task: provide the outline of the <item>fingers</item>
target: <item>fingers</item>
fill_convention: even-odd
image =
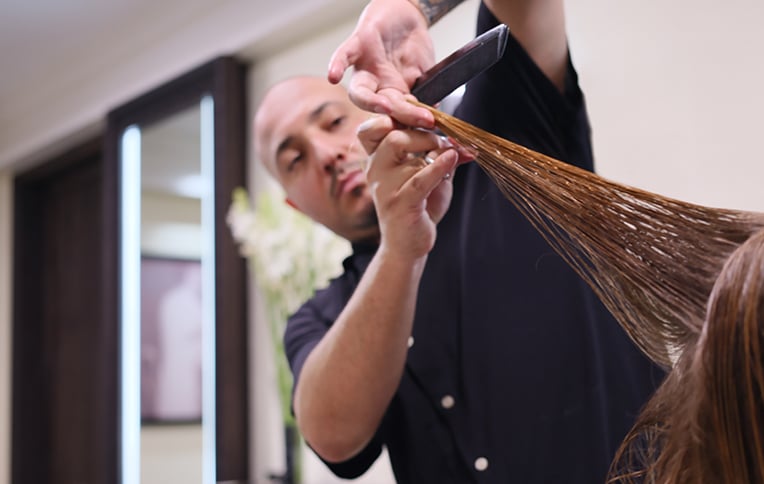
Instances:
[[[366,153],[371,154],[375,152],[388,134],[395,129],[401,128],[390,116],[374,116],[362,123],[357,129],[357,138]],[[436,136],[432,133],[427,134],[438,145],[434,148],[427,149],[442,152],[449,148],[453,148],[457,155],[457,166],[475,160],[477,153],[473,148],[466,147],[459,144],[449,138],[442,136]],[[409,153],[415,153],[418,151],[410,147]]]
[[[369,154],[374,153],[381,142],[394,128],[394,121],[388,116],[375,116],[368,119],[359,125],[357,129],[357,136],[364,150]]]
[[[413,97],[396,88],[379,88],[377,77],[364,72],[357,72],[351,79],[349,94],[351,101],[363,109],[368,111],[391,116],[402,125],[427,129],[434,129],[435,125],[434,117],[431,112],[424,108],[416,106],[406,100]]]
[[[452,178],[452,174],[457,164],[458,156],[455,150],[450,149],[441,153],[434,159],[432,163],[427,165],[410,178],[402,188],[408,188],[414,192],[414,199],[423,199],[428,197],[432,191],[442,183],[448,183]]]
[[[365,71],[357,71],[351,78],[348,93],[352,102],[364,110],[381,114],[390,114],[392,110],[391,102],[388,95],[379,94],[379,79],[372,74]]]
[[[398,124],[388,116],[376,116],[368,120],[359,127],[359,138],[365,149],[371,152],[365,171],[371,193],[373,197],[380,225],[383,244],[412,253],[417,257],[425,254],[432,248],[437,224],[442,218],[449,207],[453,191],[451,179],[459,158],[457,151],[453,149],[448,141],[432,132],[416,129],[400,129]]]
[[[358,68],[357,64],[364,55],[359,38],[354,36],[343,43],[333,54],[329,62],[327,78],[332,83],[339,83],[348,69],[352,66],[357,66],[349,80],[348,93],[351,101],[362,109],[375,113],[391,115],[402,124],[427,129],[434,129],[434,117],[428,110],[414,105],[406,100],[414,98],[408,92],[408,87],[402,74],[395,75],[385,70],[390,68],[378,60],[375,69]],[[422,72],[414,70],[410,77],[414,78]],[[366,58],[371,56],[366,52]],[[384,86],[382,77],[385,72],[384,79]]]
[[[430,191],[441,182],[449,179],[459,160],[459,156],[456,150],[451,149],[445,140],[431,132],[408,129],[404,130],[394,129],[390,117],[378,117],[369,121],[359,138],[367,149],[372,149],[367,175],[371,183],[381,183],[393,191],[411,191],[414,200],[426,198]]]
[[[460,165],[475,160],[477,156],[477,151],[472,148],[466,147],[457,143],[450,138],[447,138],[446,141],[449,144],[455,149],[458,155],[458,165]]]
[[[415,129],[401,129],[401,125],[388,116],[373,116],[359,125],[356,131],[358,139],[366,152],[370,154],[376,152],[379,146],[392,131],[396,129],[405,135],[398,135],[393,139],[385,142],[399,145],[398,149],[399,153],[398,158],[403,158],[406,153],[418,153],[455,147],[456,145],[443,136],[437,136],[434,132]],[[460,152],[460,159],[463,159],[462,152]]]
[[[437,155],[431,153],[433,157],[430,163],[426,163],[422,157],[410,156],[407,160],[400,163],[400,168],[395,172],[397,176],[392,176],[386,183],[378,185],[381,191],[389,193],[394,198],[388,198],[388,203],[396,200],[400,203],[399,207],[407,207],[415,212],[425,210],[429,219],[437,224],[442,218],[450,203],[452,188],[451,180],[458,160],[458,156],[454,149],[449,149]]]
[[[335,50],[330,59],[327,74],[328,81],[335,84],[340,82],[348,68],[356,63],[360,57],[359,43],[356,37],[351,37],[344,42]]]
[[[433,164],[439,163],[446,168],[451,167],[441,178],[437,178],[441,172],[436,172],[432,174],[432,178],[424,182],[435,183],[434,187],[427,196],[426,210],[431,220],[438,224],[445,214],[450,204],[451,198],[453,191],[453,186],[450,182],[453,178],[455,167],[454,159],[458,158],[454,150],[447,150],[438,157]]]
[[[405,96],[401,93],[397,91],[397,95],[392,93],[385,93],[390,100],[392,106],[389,114],[403,125],[417,127],[425,129],[434,129],[435,125],[434,115],[426,109],[416,106],[408,101],[409,98],[413,99],[413,96]]]

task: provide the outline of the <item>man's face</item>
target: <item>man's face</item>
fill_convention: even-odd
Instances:
[[[296,208],[351,242],[377,238],[379,231],[375,213],[362,165],[367,156],[356,135],[357,126],[371,115],[359,109],[349,100],[345,89],[320,78],[296,78],[279,83],[267,93],[255,117],[254,131],[258,156],[268,170],[284,188],[289,202]]]

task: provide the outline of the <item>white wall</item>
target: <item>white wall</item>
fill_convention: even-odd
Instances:
[[[11,339],[11,306],[12,224],[12,178],[10,172],[0,170],[0,484],[6,484],[10,482],[10,439],[11,425],[10,406],[11,384],[11,358],[12,354]]]
[[[764,63],[760,52],[764,41],[764,3],[757,0],[729,0],[723,3],[708,0],[638,1],[577,0],[568,2],[570,43],[589,104],[598,169],[605,176],[662,194],[712,206],[764,210],[764,191],[761,186],[764,175],[760,143],[764,108]]]

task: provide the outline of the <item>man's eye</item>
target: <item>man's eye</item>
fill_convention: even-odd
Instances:
[[[287,165],[287,172],[292,172],[297,166],[297,165],[303,158],[302,154],[300,154],[291,159]]]
[[[340,116],[335,118],[331,121],[330,126],[332,129],[342,125],[346,118],[346,116]]]

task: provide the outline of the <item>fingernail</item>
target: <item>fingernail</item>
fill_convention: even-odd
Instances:
[[[430,129],[432,128],[434,124],[434,120],[428,119],[418,119],[417,122],[417,127],[426,129]]]
[[[448,137],[444,136],[438,136],[438,147],[441,148],[450,148],[454,147],[454,145]]]
[[[356,130],[356,133],[360,133],[369,129],[373,126],[375,118],[372,117],[364,121],[360,124],[358,126]]]

